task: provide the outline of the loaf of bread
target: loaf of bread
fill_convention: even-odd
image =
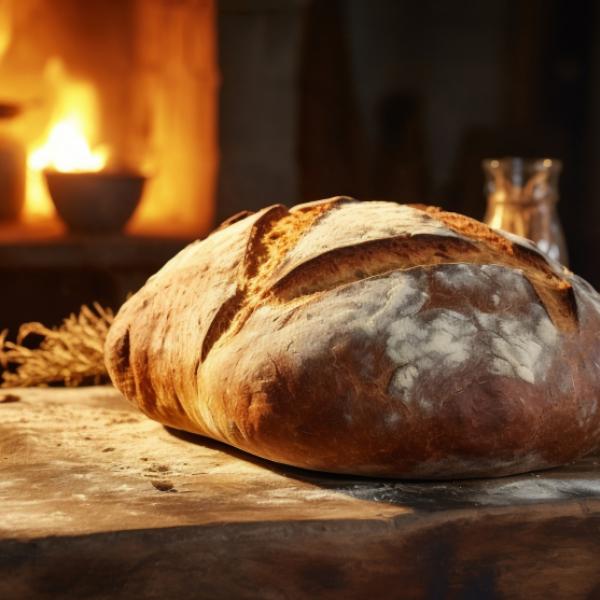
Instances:
[[[471,219],[434,208],[338,197],[288,208],[277,205],[230,219],[208,237],[185,248],[123,305],[109,333],[106,349],[107,368],[115,385],[148,416],[172,427],[201,434],[273,461],[315,470],[363,475],[434,479],[504,475],[561,465],[598,448],[600,440],[600,296],[584,281],[541,254],[531,242],[493,229]]]

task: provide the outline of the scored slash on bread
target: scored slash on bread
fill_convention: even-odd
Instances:
[[[472,219],[431,207],[357,201],[339,197],[292,207],[275,205],[254,213],[235,215],[203,241],[192,244],[171,261],[123,306],[112,327],[106,347],[107,365],[116,387],[150,416],[166,424],[206,435],[272,460],[319,470],[362,474],[435,478],[505,474],[560,464],[597,446],[600,430],[596,401],[600,380],[597,358],[598,344],[588,327],[600,323],[598,295],[583,281],[539,252],[531,243],[493,230]]]
[[[356,281],[396,270],[431,265],[465,262],[473,264],[496,264],[521,269],[536,291],[554,324],[559,328],[569,330],[576,327],[576,315],[571,286],[558,267],[553,267],[536,250],[515,244],[483,224],[462,215],[445,212],[435,206],[418,209],[440,221],[451,231],[464,237],[447,237],[440,239],[439,233],[420,233],[364,240],[352,240],[352,245],[319,249],[319,254],[311,255],[298,265],[286,259],[287,254],[306,233],[335,206],[345,202],[353,202],[350,198],[340,197],[331,200],[303,205],[289,211],[284,205],[275,205],[263,211],[252,227],[238,282],[239,292],[221,308],[203,343],[203,358],[218,338],[231,326],[233,333],[242,326],[245,318],[257,303],[268,297],[273,301],[289,301]],[[348,240],[341,239],[342,244],[347,244]]]

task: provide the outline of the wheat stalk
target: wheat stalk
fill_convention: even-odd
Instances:
[[[0,332],[0,364],[4,369],[11,368],[2,374],[2,387],[27,387],[45,385],[52,383],[63,383],[68,386],[76,386],[88,381],[98,383],[106,379],[107,373],[104,363],[103,348],[107,333],[114,316],[111,310],[94,303],[92,309],[84,305],[78,314],[72,314],[64,320],[61,326],[50,329],[39,323],[27,323],[21,326],[15,343],[6,340],[7,330]],[[38,348],[32,349],[23,346],[22,342],[30,335],[38,335],[44,337]]]

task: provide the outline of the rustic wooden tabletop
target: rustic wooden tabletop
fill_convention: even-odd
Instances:
[[[600,598],[600,458],[590,458],[564,468],[509,478],[446,482],[406,482],[326,475],[275,465],[205,439],[165,429],[139,414],[110,386],[74,389],[0,390],[0,599],[19,598],[227,598],[486,598]]]

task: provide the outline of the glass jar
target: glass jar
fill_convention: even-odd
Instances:
[[[516,157],[508,157],[500,159],[485,159],[482,164],[486,177],[487,208],[484,222],[491,227],[504,230],[529,239],[551,258],[567,265],[568,259],[566,245],[563,232],[556,209],[558,198],[558,178],[563,164],[558,160],[546,158],[534,159],[527,159]]]

